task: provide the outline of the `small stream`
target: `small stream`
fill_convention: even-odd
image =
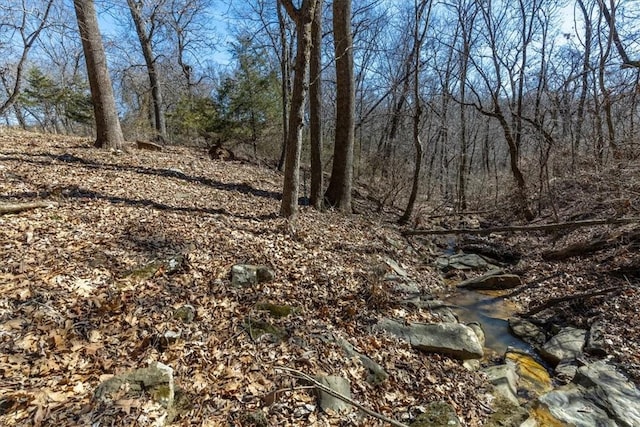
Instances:
[[[513,348],[529,354],[537,358],[537,354],[532,346],[510,333],[507,319],[514,316],[517,307],[502,296],[500,292],[478,291],[463,289],[457,289],[452,293],[443,297],[443,301],[448,304],[462,323],[479,322],[484,330],[486,342],[485,347],[500,355],[504,354],[508,348]]]

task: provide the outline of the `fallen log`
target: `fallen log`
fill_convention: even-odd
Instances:
[[[640,231],[632,231],[632,232],[609,234],[591,241],[585,242],[578,242],[556,250],[550,250],[546,251],[541,255],[544,260],[552,261],[561,260],[576,256],[586,255],[624,243],[640,240]]]
[[[587,220],[536,225],[516,226],[511,226],[497,227],[485,229],[459,229],[437,230],[406,230],[401,233],[405,236],[424,235],[470,234],[477,235],[485,235],[493,233],[514,232],[545,231],[551,231],[600,225],[640,223],[640,218],[611,218],[607,219]]]
[[[34,202],[17,203],[5,204],[0,204],[0,214],[18,213],[27,210],[39,208],[44,207],[49,207],[56,206],[56,202],[42,201],[36,201]]]

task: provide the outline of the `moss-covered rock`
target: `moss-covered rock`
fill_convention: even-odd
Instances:
[[[277,340],[281,340],[286,338],[287,334],[285,330],[269,323],[265,321],[250,318],[246,318],[242,325],[247,332],[252,340],[256,340],[262,336],[266,334],[270,334]]]
[[[426,412],[417,417],[410,425],[410,427],[460,427],[460,422],[454,409],[447,402],[433,402],[426,406]]]
[[[258,303],[256,307],[258,310],[265,311],[269,312],[270,316],[274,318],[283,318],[296,313],[300,310],[295,307],[285,305],[281,305],[265,302],[261,303]]]

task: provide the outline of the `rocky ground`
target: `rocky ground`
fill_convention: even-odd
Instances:
[[[169,419],[176,425],[389,425],[384,416],[406,425],[432,410],[452,411],[462,425],[483,426],[498,410],[487,375],[464,368],[459,358],[439,353],[426,353],[379,326],[391,318],[408,325],[441,321],[443,315],[428,304],[405,304],[409,293],[424,296],[446,293],[448,284],[466,278],[464,271],[445,281],[434,260],[452,245],[450,237],[407,237],[388,217],[366,213],[352,216],[303,209],[295,225],[277,217],[281,176],[274,171],[238,161],[211,161],[204,151],[171,147],[159,153],[129,148],[120,153],[93,149],[89,140],[0,130],[0,207],[41,201],[46,205],[0,216],[0,425],[159,425]],[[510,292],[522,311],[545,328],[568,326],[588,328],[597,319],[604,327],[605,352],[636,381],[640,378],[640,318],[638,310],[637,224],[556,231],[492,235],[489,239],[521,252],[521,261],[507,268],[521,276],[524,284]],[[577,178],[556,183],[557,190],[573,195],[554,207],[557,218],[541,218],[544,222],[636,215],[640,193],[624,175],[637,176],[637,169],[622,170],[595,188]],[[349,381],[352,400],[378,415],[370,416],[361,411],[320,410],[314,380],[330,375]],[[542,258],[549,250],[598,239],[609,242],[599,250],[560,260]],[[157,367],[170,366],[173,379],[170,393],[140,379],[140,370]],[[464,220],[474,225],[495,226],[510,221],[503,214]],[[457,227],[459,219],[424,219],[423,227]],[[232,270],[253,265],[265,266],[265,274],[242,273],[233,281]],[[174,402],[169,412],[162,405],[170,396]],[[389,280],[399,269],[406,279]],[[105,393],[107,380],[118,385]],[[463,245],[464,237],[455,237],[454,245]],[[617,185],[615,198],[607,185]]]

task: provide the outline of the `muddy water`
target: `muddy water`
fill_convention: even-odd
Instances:
[[[462,323],[476,322],[480,323],[485,333],[486,342],[484,347],[502,356],[509,347],[535,355],[534,349],[528,344],[511,334],[509,330],[507,319],[513,316],[517,310],[516,306],[502,297],[500,293],[458,289],[443,298],[444,302],[451,305],[454,312]]]

